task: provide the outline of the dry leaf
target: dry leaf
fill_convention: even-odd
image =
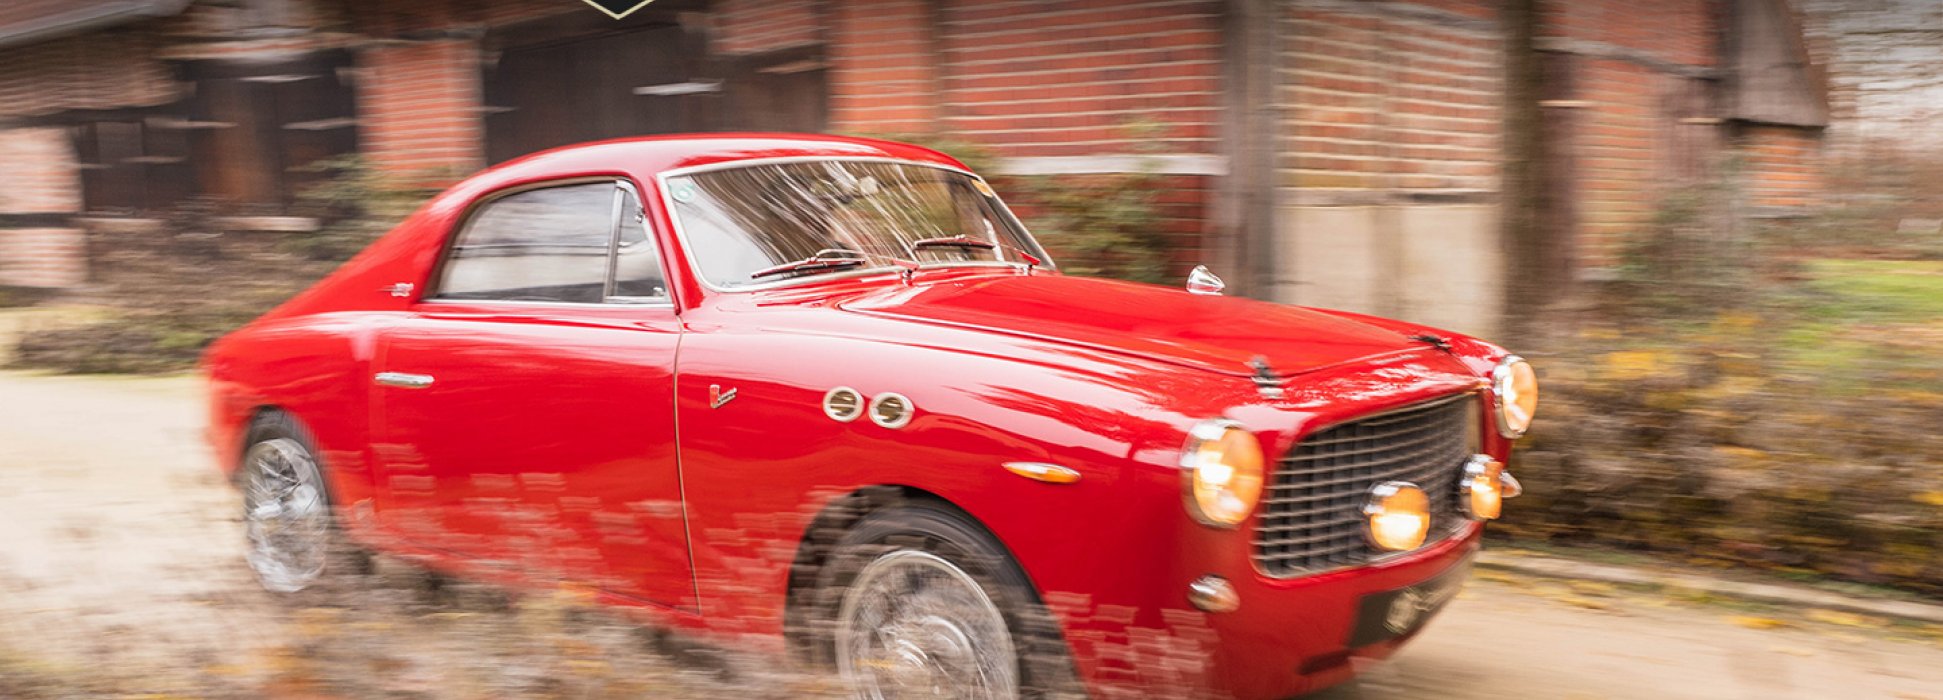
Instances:
[[[1742,615],[1729,617],[1728,620],[1734,624],[1752,629],[1775,629],[1789,626],[1787,622],[1779,619],[1767,617]]]

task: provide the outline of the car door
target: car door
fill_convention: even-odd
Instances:
[[[377,497],[378,521],[411,543],[517,579],[547,579],[593,587],[672,607],[693,607],[694,592],[678,472],[673,405],[675,354],[681,338],[680,320],[665,290],[659,255],[630,184],[602,179],[529,187],[487,198],[464,217],[425,296],[403,320],[381,331],[373,369],[374,443],[381,475]]]

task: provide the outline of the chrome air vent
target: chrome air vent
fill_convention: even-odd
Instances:
[[[873,397],[870,408],[871,421],[882,427],[892,429],[902,428],[910,422],[914,413],[914,408],[909,399],[900,394],[886,392]]]
[[[854,389],[839,386],[828,391],[822,401],[823,410],[828,417],[839,422],[850,422],[862,415],[864,408],[864,400],[861,394]]]

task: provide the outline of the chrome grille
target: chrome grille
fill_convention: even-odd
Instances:
[[[1430,497],[1432,516],[1430,542],[1445,538],[1463,522],[1456,493],[1461,467],[1473,452],[1478,406],[1472,393],[1437,399],[1327,428],[1304,438],[1279,461],[1261,506],[1261,517],[1254,536],[1255,560],[1263,572],[1271,576],[1285,577],[1365,563],[1381,553],[1368,544],[1364,534],[1366,520],[1361,511],[1373,486],[1386,481],[1406,481],[1422,487]]]

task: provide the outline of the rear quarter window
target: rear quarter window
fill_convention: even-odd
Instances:
[[[485,203],[467,220],[448,252],[434,297],[444,299],[600,303],[605,295],[616,186],[610,181],[533,189],[504,196]]]

